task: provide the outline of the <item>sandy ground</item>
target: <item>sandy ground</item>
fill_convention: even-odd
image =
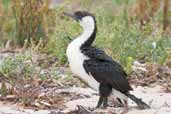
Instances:
[[[135,104],[130,100],[129,101],[129,110],[128,114],[171,114],[171,93],[167,93],[163,92],[163,90],[161,86],[158,86],[154,87],[139,87],[135,88],[133,92],[132,93],[138,97],[143,99],[145,102],[151,106],[151,109],[145,110],[139,110],[137,109]],[[95,107],[98,99],[98,97],[94,95],[90,98],[83,99],[72,101],[71,101],[65,104],[68,106],[68,110],[73,110],[71,109],[76,108],[77,104],[87,107]],[[113,110],[117,110],[114,112],[119,113],[123,110],[120,108],[113,108]]]
[[[161,86],[155,86],[153,87],[139,87],[135,88],[133,92],[131,92],[140,98],[141,98],[148,104],[151,106],[151,109],[145,110],[139,110],[137,109],[135,104],[130,100],[129,101],[129,110],[128,114],[171,114],[171,93],[168,93],[164,92]],[[71,90],[70,91],[76,92],[79,94],[90,96],[89,98],[84,98],[80,99],[72,100],[66,103],[65,104],[67,108],[63,111],[64,113],[77,109],[77,105],[79,105],[89,108],[87,107],[91,108],[95,107],[98,99],[97,93],[92,90],[88,88],[84,88],[74,87],[69,89]],[[0,114],[52,114],[53,111],[53,114],[58,114],[57,112],[59,111],[55,110],[39,110],[27,109],[23,109],[13,105],[7,105],[0,103]],[[123,108],[115,108],[109,107],[111,108],[108,108],[113,110],[118,114],[121,112],[122,112]],[[104,114],[106,114],[105,112]]]

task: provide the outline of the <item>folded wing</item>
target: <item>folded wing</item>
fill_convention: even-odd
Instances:
[[[129,84],[126,78],[127,75],[120,64],[115,61],[112,60],[112,58],[105,54],[105,52],[99,49],[93,48],[92,47],[88,49],[84,49],[82,52],[91,59],[84,61],[83,65],[87,73],[91,75],[95,78],[95,80],[101,83],[108,84],[109,84],[114,88],[119,91],[123,93],[127,93],[129,90],[133,90],[132,89]]]

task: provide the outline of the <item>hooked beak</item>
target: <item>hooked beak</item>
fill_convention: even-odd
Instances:
[[[79,20],[76,18],[77,17],[72,14],[70,14],[66,12],[62,13],[66,16],[70,17],[77,21]]]

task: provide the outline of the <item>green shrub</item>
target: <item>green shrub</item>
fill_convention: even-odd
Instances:
[[[45,46],[45,50],[48,54],[49,53],[56,55],[58,57],[60,64],[63,64],[67,62],[66,55],[66,49],[71,40],[79,34],[80,30],[80,28],[77,23],[73,21],[69,21],[69,18],[67,17],[62,16],[63,14],[63,9],[61,8],[57,8],[56,15],[55,23],[56,27],[54,31],[54,35],[53,33],[49,38],[49,41],[46,47]]]

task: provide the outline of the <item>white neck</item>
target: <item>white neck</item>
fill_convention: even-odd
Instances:
[[[84,17],[82,20],[81,22],[80,20],[80,24],[83,28],[83,33],[74,40],[73,42],[76,42],[73,44],[81,46],[83,44],[90,38],[94,31],[95,27],[95,23],[94,19],[90,16],[86,16],[88,17]]]
[[[91,37],[94,32],[96,26],[95,23],[94,19],[90,16],[86,16],[88,17],[84,17],[80,22],[80,24],[83,28],[83,33],[79,36],[73,41],[68,45],[67,52],[67,56],[69,63],[71,69],[73,73],[77,76],[82,80],[87,83],[90,87],[95,89],[98,90],[99,86],[98,82],[90,75],[87,74],[83,65],[85,60],[91,59],[90,58],[81,52],[81,48],[82,44],[83,44],[87,41],[92,38],[93,40],[94,38],[95,37]],[[91,42],[92,44],[92,41]]]

